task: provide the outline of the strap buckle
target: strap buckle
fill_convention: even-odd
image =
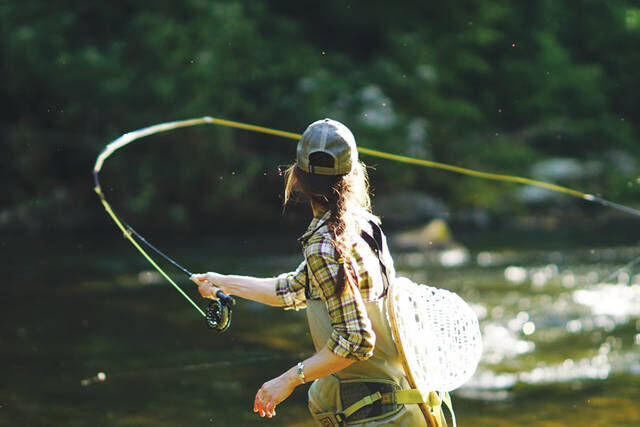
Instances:
[[[395,404],[396,402],[396,393],[392,392],[388,392],[390,393],[383,393],[381,396],[381,404],[386,405],[391,404]]]

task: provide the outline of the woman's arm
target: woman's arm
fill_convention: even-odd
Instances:
[[[297,365],[288,370],[278,377],[266,382],[257,393],[254,402],[254,412],[259,412],[260,416],[268,416],[269,418],[275,415],[275,407],[292,393],[296,386],[303,384],[297,373]],[[309,358],[303,361],[305,382],[307,382],[336,373],[351,365],[355,361],[337,355],[331,352],[327,346]]]
[[[209,298],[216,299],[215,295],[218,289],[229,295],[233,295],[252,300],[271,306],[283,306],[282,300],[276,295],[276,288],[277,278],[258,278],[249,276],[227,275],[211,272],[201,274],[194,274],[190,279],[199,286],[199,292],[205,298]]]

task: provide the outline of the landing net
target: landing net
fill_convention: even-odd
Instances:
[[[425,395],[432,391],[447,392],[456,389],[466,382],[475,372],[482,353],[481,336],[477,317],[473,310],[463,299],[453,292],[425,285],[419,285],[406,278],[397,277],[390,287],[387,302],[387,310],[397,348],[401,354],[409,382]]]

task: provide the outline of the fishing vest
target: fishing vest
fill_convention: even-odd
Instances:
[[[349,425],[370,426],[379,425],[412,426],[427,425],[431,427],[447,426],[440,408],[441,402],[435,393],[424,396],[417,390],[411,388],[405,374],[401,358],[394,342],[386,311],[386,294],[395,273],[384,235],[378,224],[373,221],[368,221],[369,230],[363,230],[360,236],[378,259],[379,271],[369,271],[369,275],[379,274],[384,286],[383,296],[377,300],[364,303],[376,337],[373,355],[364,361],[357,361],[346,368],[332,375],[316,380],[309,389],[309,409],[317,424],[323,426],[336,426]],[[310,271],[306,270],[307,317],[314,346],[318,352],[325,346],[333,330],[325,302],[319,299],[310,299]],[[417,404],[426,402],[432,408],[435,415],[425,425],[425,418]],[[323,223],[313,233],[323,227]],[[372,256],[366,253],[361,256]]]

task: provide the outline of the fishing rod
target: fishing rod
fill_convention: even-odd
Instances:
[[[134,236],[143,244],[187,275],[192,276],[190,272],[150,243],[130,226],[119,219],[107,201],[101,189],[99,178],[99,173],[106,159],[119,149],[136,140],[155,134],[181,128],[209,124],[245,130],[299,140],[301,134],[240,122],[206,116],[198,118],[161,123],[123,134],[105,146],[97,157],[93,171],[95,189],[106,211],[130,242],[171,285],[204,316],[210,328],[224,331],[230,326],[231,308],[235,303],[234,299],[219,291],[216,295],[218,299],[211,302],[205,312],[163,271],[133,237]],[[640,217],[640,210],[604,199],[597,196],[554,184],[522,177],[484,172],[433,161],[384,152],[364,147],[357,147],[360,153],[374,157],[426,167],[439,169],[474,177],[492,180],[537,186],[572,196],[635,216]]]
[[[94,181],[95,185],[94,190],[98,195],[106,211],[122,232],[124,236],[167,281],[205,318],[206,323],[209,328],[222,332],[226,331],[231,326],[232,308],[235,304],[235,300],[220,290],[216,292],[217,299],[210,301],[203,311],[171,278],[151,257],[132,236],[138,238],[143,244],[190,277],[194,275],[163,252],[150,243],[132,227],[120,219],[115,213],[106,199],[102,191],[99,179],[99,172],[105,159],[109,156],[118,148],[127,144],[125,144],[115,147],[111,143],[105,147],[98,157],[93,173]],[[126,134],[116,140],[120,140],[128,134]],[[132,139],[126,143],[133,141]]]
[[[150,243],[141,235],[137,232],[130,226],[126,225],[126,229],[134,235],[149,248],[155,252],[177,268],[190,277],[194,275],[194,274],[179,264],[163,252]],[[220,290],[218,290],[216,295],[219,299],[224,301],[231,306],[235,305],[235,300]]]
[[[231,326],[232,308],[235,304],[235,300],[220,290],[215,293],[218,299],[210,301],[203,311],[158,265],[140,246],[137,241],[133,239],[132,235],[138,238],[142,243],[190,277],[194,274],[192,273],[150,243],[129,225],[125,223],[117,217],[103,195],[98,183],[95,190],[98,194],[105,208],[114,221],[123,232],[124,237],[128,239],[134,246],[151,264],[183,297],[189,301],[204,318],[208,327],[217,331],[224,332]],[[98,176],[94,173],[94,180]]]
[[[235,299],[227,295],[219,289],[216,293],[218,299],[209,303],[205,309],[205,319],[209,328],[223,332],[227,330],[231,325],[232,308],[235,304]],[[144,237],[134,230],[131,226],[127,225],[127,230],[138,238],[144,244],[184,273],[190,278],[194,274],[182,266],[163,252],[147,241]]]

